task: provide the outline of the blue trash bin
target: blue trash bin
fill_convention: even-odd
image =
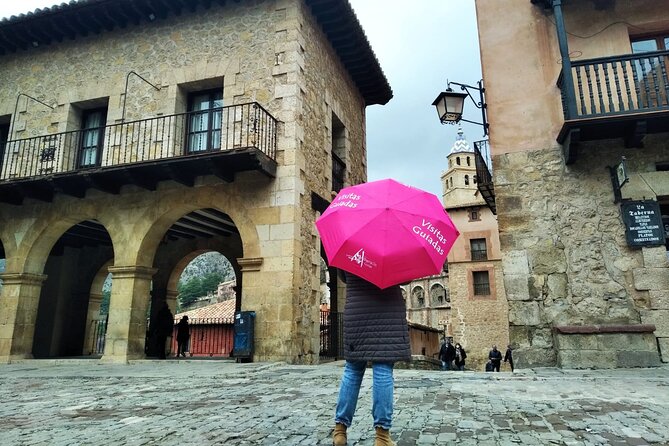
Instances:
[[[255,311],[243,311],[235,314],[234,327],[233,357],[237,358],[239,360],[244,360],[251,361],[254,353],[254,331]]]

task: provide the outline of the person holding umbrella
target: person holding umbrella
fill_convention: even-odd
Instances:
[[[347,441],[347,428],[351,426],[357,403],[360,387],[367,363],[371,361],[373,374],[372,411],[376,433],[375,446],[395,446],[390,436],[393,408],[393,363],[411,358],[406,315],[406,307],[399,284],[441,272],[448,253],[459,233],[436,195],[387,179],[347,187],[341,190],[315,223],[330,266],[346,271],[346,302],[344,310],[344,355],[346,362],[336,409],[333,442],[335,446],[344,446]]]
[[[390,430],[392,422],[394,385],[393,368],[395,362],[410,360],[411,356],[405,303],[398,285],[382,289],[351,273],[345,273],[346,281],[346,302],[344,312],[344,356],[346,360],[335,415],[335,426],[333,434],[333,445],[338,446],[347,445],[347,428],[351,426],[357,403],[361,384],[368,361],[372,364],[373,383],[372,390],[372,413],[376,436],[374,446],[395,446],[390,436]]]

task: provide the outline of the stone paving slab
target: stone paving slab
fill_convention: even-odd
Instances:
[[[311,366],[294,366],[281,363],[238,364],[230,361],[169,360],[165,361],[135,361],[128,365],[102,364],[93,360],[48,361],[34,360],[0,366],[0,446],[35,445],[329,445],[342,362]],[[669,366],[659,368],[594,371],[547,369],[524,370],[514,373],[450,372],[416,370],[395,370],[395,418],[392,433],[400,445],[669,445]],[[356,418],[349,432],[349,445],[372,445],[371,392],[371,372],[364,379]]]

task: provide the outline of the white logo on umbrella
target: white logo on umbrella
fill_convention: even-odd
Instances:
[[[364,248],[359,249],[354,255],[347,255],[350,261],[357,263],[361,268],[364,266],[371,268],[375,267],[376,263],[369,260],[365,258],[365,253]]]

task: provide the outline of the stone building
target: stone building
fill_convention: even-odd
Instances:
[[[448,168],[442,173],[443,199],[444,206],[461,233],[448,256],[448,287],[450,291],[451,309],[449,324],[452,330],[454,342],[460,342],[468,353],[468,364],[474,368],[481,368],[492,345],[496,344],[501,348],[506,346],[509,340],[508,327],[508,310],[501,270],[501,256],[496,217],[486,203],[478,189],[478,182],[474,151],[460,128],[455,142],[448,155]]]
[[[408,320],[414,323],[441,329],[442,335],[452,338],[453,342],[461,343],[468,353],[468,368],[480,368],[487,358],[491,345],[506,346],[509,340],[508,327],[508,309],[501,270],[501,256],[496,217],[487,205],[477,187],[477,174],[474,151],[460,128],[456,139],[447,156],[448,167],[442,174],[443,204],[461,234],[451,249],[443,273],[415,280],[402,288],[407,302]]]
[[[147,312],[167,302],[174,312],[177,280],[188,263],[203,252],[218,251],[232,262],[237,280],[236,309],[255,311],[255,359],[313,363],[319,360],[320,242],[313,222],[337,189],[366,180],[365,107],[386,103],[393,94],[348,0],[242,0],[238,1],[176,0],[78,0],[0,21],[0,258],[7,258],[0,299],[0,362],[17,358],[81,356],[87,328],[99,305],[104,279],[111,272],[113,281],[103,361],[120,362],[144,357]]]
[[[517,366],[608,367],[651,366],[669,360],[669,268],[660,214],[669,215],[669,78],[669,10],[665,2],[646,0],[561,1],[557,0],[476,0],[482,67],[485,84],[494,177],[494,202],[497,210],[502,256],[504,285],[509,305],[510,341],[516,345]]]

